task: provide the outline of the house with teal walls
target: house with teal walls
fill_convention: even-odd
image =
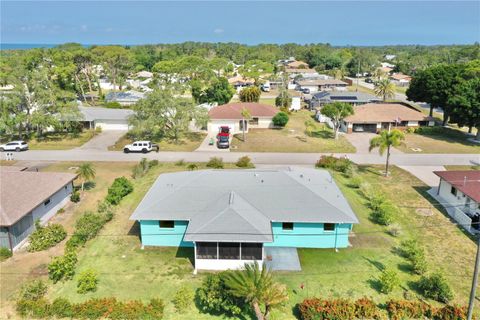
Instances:
[[[192,248],[195,259],[195,270],[220,270],[241,268],[245,263],[256,261],[260,263],[272,258],[265,253],[271,248],[323,248],[341,249],[349,246],[349,236],[354,225],[359,222],[355,214],[328,171],[316,169],[291,167],[287,170],[203,170],[161,174],[147,193],[130,218],[139,222],[142,246],[163,246]]]

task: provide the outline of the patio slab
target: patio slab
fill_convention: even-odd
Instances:
[[[270,270],[277,271],[301,271],[301,266],[297,251],[297,248],[285,247],[264,247],[266,257],[267,257],[265,261],[266,265]],[[271,257],[271,260],[268,258]]]

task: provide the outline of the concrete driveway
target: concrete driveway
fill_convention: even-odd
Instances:
[[[355,132],[350,134],[345,134],[346,139],[357,149],[356,154],[370,154],[369,150],[370,140],[374,137],[378,134],[365,132],[358,133]],[[402,152],[394,148],[391,149],[391,154],[401,154]],[[373,154],[374,153],[378,154],[378,149],[374,149],[371,153]]]
[[[429,186],[434,187],[438,186],[440,178],[432,172],[436,171],[445,171],[445,168],[442,166],[398,166],[402,169],[407,171],[416,177]]]
[[[91,139],[83,145],[75,149],[78,150],[108,150],[108,147],[114,145],[117,140],[128,132],[126,131],[106,130],[97,135]]]
[[[230,149],[221,149],[217,148],[216,143],[212,144],[214,145],[209,145],[210,139],[213,139],[215,143],[216,135],[214,134],[208,134],[204,140],[200,145],[195,151],[196,152],[221,152],[225,153],[226,152],[230,152]],[[231,136],[230,138],[230,144],[231,142]]]

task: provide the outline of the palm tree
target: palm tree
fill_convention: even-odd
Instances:
[[[95,176],[96,172],[91,163],[82,163],[78,168],[76,172],[82,181],[81,189],[84,190],[84,183],[91,180],[95,178]]]
[[[225,283],[228,289],[234,296],[245,299],[245,301],[251,305],[258,320],[264,320],[268,319],[272,308],[288,300],[288,297],[285,286],[278,283],[274,282],[272,274],[267,268],[265,264],[263,264],[261,270],[257,262],[256,262],[251,264],[246,264],[243,270],[232,271],[226,274],[225,275]],[[260,309],[262,304],[264,306],[264,310]]]
[[[245,130],[247,123],[247,119],[250,119],[251,117],[250,111],[246,108],[244,107],[241,112],[242,118],[242,124],[243,140],[245,143],[246,139]]]
[[[404,134],[400,131],[396,129],[389,131],[383,131],[377,136],[371,139],[370,142],[369,151],[371,151],[375,148],[379,147],[379,154],[382,155],[384,154],[385,150],[387,150],[386,166],[385,171],[385,176],[388,176],[389,163],[390,151],[391,147],[395,147],[400,146],[405,138]]]
[[[393,98],[395,94],[395,84],[391,83],[389,79],[385,78],[380,80],[375,83],[374,91],[376,95],[381,96],[383,97],[383,101],[386,101],[387,98]]]

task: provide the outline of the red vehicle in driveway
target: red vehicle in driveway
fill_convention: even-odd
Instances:
[[[219,132],[217,135],[217,148],[221,149],[225,148],[229,148],[230,133],[230,128],[227,126],[222,126],[219,128]]]

